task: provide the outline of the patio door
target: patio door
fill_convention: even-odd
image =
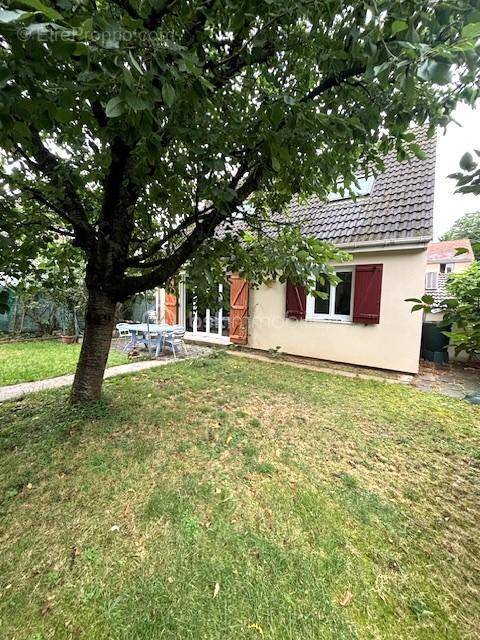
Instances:
[[[196,335],[221,339],[229,337],[230,311],[230,286],[221,284],[218,287],[218,304],[211,308],[208,308],[198,302],[194,294],[188,287],[184,286],[184,321],[187,332]]]

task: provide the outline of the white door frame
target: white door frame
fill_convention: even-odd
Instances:
[[[205,318],[205,331],[198,331],[197,324],[198,318],[194,303],[192,327],[192,331],[187,331],[186,336],[196,340],[198,339],[202,339],[206,341],[219,342],[227,344],[230,342],[229,336],[222,336],[223,320],[223,308],[218,309],[218,326],[216,332],[211,332],[211,314],[210,309],[206,309]],[[180,316],[182,320],[182,324],[186,327],[186,316],[187,312],[186,303],[186,288],[183,279],[179,288],[181,308],[180,309]],[[219,294],[223,294],[223,284],[218,284]]]

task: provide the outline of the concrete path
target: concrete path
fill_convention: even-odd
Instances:
[[[69,386],[73,383],[74,375],[70,374],[53,378],[37,381],[18,384],[4,387],[0,387],[0,402],[18,399],[28,394],[47,389],[52,389]],[[104,379],[137,372],[169,364],[177,360],[171,358],[161,360],[148,360],[129,363],[108,368],[105,372]]]

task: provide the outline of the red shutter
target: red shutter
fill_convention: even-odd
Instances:
[[[177,298],[175,294],[166,292],[165,295],[165,324],[173,325],[177,323]]]
[[[287,280],[286,289],[286,317],[294,319],[304,319],[306,312],[306,296],[305,287],[294,285],[291,280]]]
[[[378,324],[380,317],[380,310],[383,264],[371,264],[369,265],[358,265],[355,269],[354,299],[353,322],[367,324]]]
[[[238,274],[231,274],[230,299],[230,321],[229,336],[231,341],[237,344],[246,344],[248,339],[248,304],[249,292],[248,281],[240,278]]]

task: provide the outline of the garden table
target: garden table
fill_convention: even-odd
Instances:
[[[130,341],[125,346],[123,351],[127,352],[133,349],[139,344],[144,344],[150,351],[151,345],[150,337],[155,337],[156,347],[155,355],[158,356],[162,350],[163,346],[163,338],[166,333],[170,333],[179,328],[179,325],[144,323],[121,323],[116,327],[120,330],[120,326],[123,331],[128,330],[131,337]]]

